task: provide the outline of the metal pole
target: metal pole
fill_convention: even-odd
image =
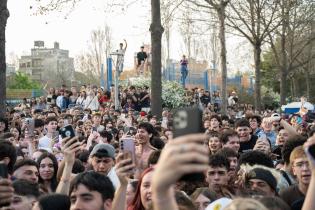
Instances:
[[[119,81],[119,64],[120,63],[116,62],[116,66],[115,77],[115,108],[116,110],[119,109],[119,93],[118,95],[119,87],[118,89],[119,83],[118,85]]]
[[[101,64],[101,75],[100,86],[104,88],[105,88],[104,72],[104,64]]]
[[[112,84],[112,58],[110,57],[108,58],[107,59],[107,90],[110,91],[110,88]]]
[[[116,64],[115,79],[115,90],[114,88],[115,94],[114,92],[115,96],[115,102],[114,100],[115,105],[115,109],[119,109],[120,108],[119,103],[119,87],[118,89],[119,83],[119,75],[122,70],[123,69],[119,69],[122,67],[122,59],[119,59],[119,56],[123,56],[125,54],[118,52],[118,49],[117,51],[110,54],[112,56],[117,56],[116,60]]]

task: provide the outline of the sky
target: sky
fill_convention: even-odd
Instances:
[[[130,58],[128,63],[132,63],[132,56],[140,47],[144,43],[150,43],[150,38],[148,28],[150,26],[139,26],[139,22],[143,21],[141,15],[135,15],[135,8],[131,8],[126,14],[120,11],[114,12],[117,14],[109,15],[103,11],[104,5],[101,0],[94,0],[93,6],[90,0],[83,0],[65,20],[65,13],[54,12],[45,16],[40,16],[32,15],[33,11],[30,7],[32,0],[8,0],[8,8],[10,12],[10,16],[7,23],[6,34],[6,46],[7,56],[13,52],[18,56],[30,54],[30,50],[33,46],[35,40],[40,40],[44,41],[47,48],[53,47],[53,43],[56,41],[60,43],[60,48],[65,49],[70,51],[70,56],[74,57],[82,52],[87,50],[90,37],[91,31],[104,26],[106,24],[110,26],[113,32],[113,42],[118,50],[119,43],[126,39],[128,43],[128,48],[125,56]]]
[[[93,5],[91,0],[83,0],[78,4],[73,12],[65,18],[65,12],[53,12],[45,16],[39,16],[33,15],[34,8],[30,8],[33,0],[8,0],[8,8],[10,12],[10,16],[7,23],[6,34],[6,49],[8,62],[12,60],[10,55],[14,54],[18,56],[30,54],[30,50],[33,46],[35,40],[40,40],[45,42],[45,47],[52,48],[55,41],[59,42],[61,49],[69,50],[71,57],[75,57],[81,53],[88,50],[88,43],[91,31],[103,26],[106,24],[110,26],[112,30],[114,46],[118,47],[120,42],[124,39],[128,41],[128,46],[125,57],[125,66],[129,67],[133,66],[133,54],[138,51],[141,45],[150,43],[149,21],[150,17],[150,13],[149,9],[141,9],[138,4],[131,5],[128,9],[123,11],[119,10],[112,13],[104,12],[104,0],[93,0]],[[228,68],[235,69],[247,69],[249,65],[248,56],[248,51],[239,50],[239,48],[245,45],[243,40],[228,37],[227,41],[228,59]],[[178,30],[173,30],[171,58],[178,60],[182,56],[183,44],[182,40],[179,36]],[[150,1],[143,1],[149,3],[143,6],[149,8]]]

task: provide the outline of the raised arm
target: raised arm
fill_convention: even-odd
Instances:
[[[133,170],[135,167],[134,163],[133,165],[131,159],[123,159],[123,154],[119,154],[117,157],[116,173],[119,179],[120,183],[120,187],[116,190],[114,198],[112,205],[112,210],[125,210],[126,208],[126,194],[128,182],[128,177],[129,177],[133,174]]]
[[[57,193],[68,195],[69,193],[72,170],[75,160],[75,153],[80,150],[81,143],[78,141],[78,137],[75,137],[71,139],[67,138],[63,139],[62,144],[62,149],[64,156],[64,166],[60,180],[56,190],[56,194]]]
[[[128,45],[126,39],[124,39],[125,46],[124,49],[126,51]]]
[[[308,210],[315,209],[315,198],[314,200],[315,194],[315,158],[311,156],[307,151],[306,153],[308,158],[311,171],[311,179],[306,195],[303,205],[302,210]],[[304,145],[304,149],[308,150],[307,149],[312,145],[315,145],[315,137],[312,137],[308,139],[308,140]]]
[[[282,119],[280,120],[280,124],[283,128],[284,126],[284,129],[288,131],[290,135],[299,135],[295,128],[292,126],[286,121]]]
[[[207,137],[203,134],[194,134],[192,135],[188,135],[176,138],[169,142],[162,151],[161,156],[157,165],[153,176],[152,187],[152,195],[154,210],[163,210],[167,209],[178,210],[178,206],[175,199],[174,190],[173,185],[185,174],[197,172],[203,172],[207,170],[208,166],[208,162],[209,152],[207,148],[202,144]],[[194,163],[190,162],[194,159]]]

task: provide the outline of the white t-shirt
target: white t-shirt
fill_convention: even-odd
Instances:
[[[119,188],[120,184],[119,178],[118,177],[115,171],[115,169],[116,168],[112,167],[108,174],[107,175],[107,176],[112,182],[115,189],[116,190]]]
[[[52,139],[46,136],[44,136],[40,138],[39,141],[38,145],[38,149],[42,149],[46,150],[51,153],[52,151],[50,146],[51,144]]]
[[[52,139],[48,137],[47,136],[47,135],[44,136],[39,139],[38,149],[43,149],[51,153],[53,152],[51,148],[51,143]],[[62,138],[59,134],[58,139],[58,140],[57,144],[53,145],[54,147],[59,144],[61,144]]]

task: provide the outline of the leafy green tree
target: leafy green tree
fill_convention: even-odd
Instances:
[[[273,55],[273,53],[270,49],[263,54],[263,58],[261,63],[262,85],[269,89],[273,90],[275,92],[280,93],[280,85],[278,68],[277,68],[275,59]]]
[[[32,81],[29,77],[29,76],[20,72],[17,72],[13,77],[11,84],[7,85],[9,86],[9,89],[39,89],[41,88],[41,84],[35,81]]]

